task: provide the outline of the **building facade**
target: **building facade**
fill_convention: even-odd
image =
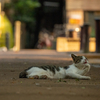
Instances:
[[[96,17],[100,17],[100,7],[99,3],[100,5],[100,0],[66,0],[66,20],[67,18],[66,26],[66,30],[67,28],[66,34],[68,34],[68,31],[71,29],[76,31],[77,32],[81,29],[79,29],[84,23],[88,23],[91,27],[91,32],[90,36],[93,37],[95,36],[95,19]]]

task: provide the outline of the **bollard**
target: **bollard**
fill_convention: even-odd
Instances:
[[[20,43],[21,31],[21,22],[20,21],[16,21],[15,24],[15,49],[16,47],[15,51],[20,51]]]
[[[72,38],[73,38],[73,31],[75,30],[71,29],[69,31],[69,37]]]
[[[89,29],[89,24],[84,24],[83,29],[84,33],[83,31],[83,43],[84,41],[83,45],[84,43],[84,47],[83,50],[84,48],[83,52],[85,53],[88,53],[89,51],[89,35],[90,37]]]
[[[5,38],[6,36],[5,40],[6,38],[6,43],[5,43],[8,51],[9,49],[9,34],[8,33],[4,34],[6,35]]]
[[[95,18],[95,22],[96,30],[96,53],[100,53],[100,18]]]
[[[80,50],[84,50],[84,46],[83,35],[84,34],[83,31],[83,26],[81,26],[80,39]]]

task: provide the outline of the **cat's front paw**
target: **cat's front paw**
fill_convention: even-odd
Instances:
[[[84,68],[88,68],[90,71],[90,66],[91,68],[90,64],[86,64]]]
[[[84,68],[84,73],[85,73],[89,72],[90,68],[89,67],[85,67],[87,68]]]
[[[90,68],[90,64],[85,64],[83,68],[83,69],[88,68]]]
[[[92,78],[88,76],[87,77],[86,75],[86,79],[89,80]]]

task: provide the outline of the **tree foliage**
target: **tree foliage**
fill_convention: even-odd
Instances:
[[[37,1],[39,0],[11,0],[11,2],[9,3],[5,3],[5,8],[4,6],[5,10],[12,9],[13,11],[13,15],[12,13],[14,21],[19,20],[19,21],[27,23],[28,22],[34,22],[35,21],[35,17],[34,19],[36,12],[35,13],[35,8],[36,8],[41,6],[39,2]]]
[[[14,25],[14,22],[19,20],[20,21],[23,23],[25,23],[26,27],[25,29],[26,31],[27,36],[26,37],[26,44],[25,48],[34,48],[35,45],[38,40],[38,33],[36,32],[37,28],[36,29],[37,25],[37,17],[39,9],[36,8],[40,8],[41,4],[37,1],[39,0],[11,0],[11,2],[9,3],[5,3],[4,8],[4,10],[8,16],[8,17],[12,22]]]

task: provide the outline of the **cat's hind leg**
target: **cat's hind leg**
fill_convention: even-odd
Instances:
[[[32,79],[48,79],[47,75],[43,75],[39,76],[37,75],[33,75],[35,76],[30,76],[27,78]]]
[[[38,78],[43,79],[48,79],[47,75],[42,75]]]
[[[33,75],[35,76],[29,76],[29,79],[39,79],[39,76],[37,75]]]

